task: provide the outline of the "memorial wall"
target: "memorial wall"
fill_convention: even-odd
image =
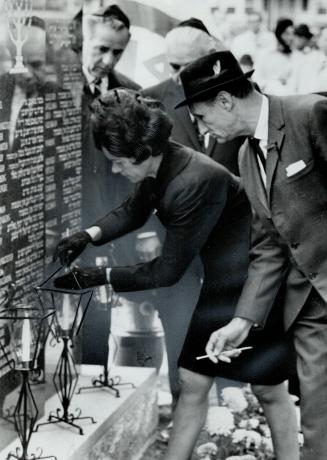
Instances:
[[[82,154],[81,95],[83,85],[80,60],[74,49],[76,41],[74,17],[82,6],[82,1],[62,2],[53,1],[3,0],[0,5],[0,189],[0,302],[4,299],[6,291],[12,282],[16,285],[13,303],[27,302],[33,299],[33,290],[53,268],[52,256],[55,245],[68,231],[73,232],[81,229],[82,171]],[[9,370],[5,356],[0,357],[0,374],[1,402],[11,386],[3,383]],[[0,327],[0,339],[4,345],[8,342],[8,332],[6,322],[2,321]]]
[[[70,1],[30,0],[0,0],[0,247],[0,305],[4,300],[8,290],[14,282],[15,292],[12,305],[35,302],[34,288],[59,267],[53,260],[53,252],[61,238],[88,226],[120,203],[133,187],[126,179],[112,174],[110,164],[95,148],[90,126],[90,104],[92,100],[85,89],[85,78],[82,71],[83,31],[88,29],[83,22],[82,7],[86,16],[101,3],[79,0]],[[95,289],[92,304],[92,315],[86,316],[75,356],[81,363],[103,365],[107,373],[111,309],[108,288]],[[136,252],[137,232],[102,248],[91,248],[83,254],[81,263],[85,265],[134,263],[138,260]],[[7,358],[11,357],[9,346],[9,328],[5,320],[0,320],[0,339],[6,350],[0,357],[0,414],[7,395],[18,382],[10,376]],[[133,355],[128,358],[127,364],[153,366],[155,358],[143,349],[143,341]],[[146,301],[151,303],[152,315],[154,298],[152,294],[130,294],[128,299],[120,298],[120,305],[134,305],[133,310]],[[36,375],[36,381],[44,379],[46,357],[43,350],[38,363],[41,378]],[[137,43],[131,39],[129,56]],[[126,75],[133,70],[122,68]],[[132,332],[134,325],[126,325]],[[127,359],[123,352],[123,363]],[[153,341],[161,341],[161,336]],[[97,346],[93,345],[97,336]]]
[[[60,266],[53,262],[53,252],[60,239],[90,225],[120,203],[133,188],[129,181],[112,173],[110,164],[95,147],[90,125],[90,108],[94,95],[89,93],[81,62],[85,57],[83,41],[88,32],[87,20],[95,9],[108,6],[109,2],[84,0],[0,0],[0,307],[4,301],[9,288],[14,283],[15,291],[12,305],[35,302],[33,289]],[[118,69],[143,87],[154,83],[166,75],[167,67],[164,58],[163,34],[176,20],[154,8],[150,9],[138,2],[117,1],[135,21],[130,40]],[[140,366],[160,366],[162,354],[162,331],[154,309],[160,299],[156,292],[146,293],[131,293],[118,299],[118,304],[126,307],[118,322],[124,323],[123,337],[116,337],[116,342],[120,342],[121,364]],[[111,327],[111,306],[108,287],[93,290],[92,315],[86,315],[75,358],[86,364],[99,364],[104,366],[104,375],[108,370],[108,340]],[[138,231],[102,248],[88,248],[81,258],[81,265],[123,265],[140,261]],[[6,396],[17,384],[17,380],[11,378],[7,358],[10,358],[9,340],[10,336],[7,322],[0,319],[0,340],[6,351],[0,355],[0,416]],[[44,377],[46,357],[42,352],[38,364],[40,380]],[[150,35],[156,46],[146,49],[142,44]],[[163,230],[152,222],[144,229],[159,232]],[[123,344],[126,331],[133,344],[125,349]],[[147,330],[143,324],[144,316],[151,315],[151,323]],[[134,61],[137,54],[140,58],[138,64]],[[161,302],[167,303],[164,295]]]

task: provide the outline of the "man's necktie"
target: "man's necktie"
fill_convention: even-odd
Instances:
[[[259,139],[254,138],[250,138],[249,140],[252,147],[254,151],[257,155],[260,162],[264,170],[266,170],[266,159],[262,150],[259,144]]]
[[[94,97],[97,97],[101,95],[101,79],[100,79],[96,81],[94,81],[94,89],[93,93]]]

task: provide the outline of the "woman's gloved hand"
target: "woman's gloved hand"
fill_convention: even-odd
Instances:
[[[53,256],[53,260],[55,261],[58,259],[63,266],[69,266],[83,251],[86,247],[88,243],[92,241],[90,235],[86,231],[82,231],[74,234],[68,237],[62,239],[57,246]]]
[[[106,266],[101,266],[97,267],[92,267],[82,268],[74,267],[70,273],[54,279],[54,287],[62,289],[71,289],[76,290],[81,289],[108,284],[106,273]]]

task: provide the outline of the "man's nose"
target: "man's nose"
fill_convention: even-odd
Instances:
[[[199,131],[201,135],[205,135],[208,131],[208,128],[202,120],[197,119],[197,120]]]
[[[121,173],[121,167],[118,165],[114,163],[112,163],[112,172],[113,174],[117,174]]]
[[[114,66],[114,57],[112,53],[113,52],[108,52],[104,54],[102,58],[102,61],[105,66],[110,68],[111,70]]]

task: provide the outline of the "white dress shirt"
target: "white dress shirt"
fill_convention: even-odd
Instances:
[[[321,59],[318,67],[316,73],[314,81],[314,91],[327,91],[327,57],[325,54]]]
[[[98,81],[96,85],[96,83],[97,79],[91,74],[90,74],[88,70],[84,65],[83,68],[83,72],[91,92],[94,94],[96,87],[98,88],[102,96],[108,89],[109,83],[109,79],[107,75],[101,78],[100,82]]]
[[[298,52],[296,53],[297,59],[296,64],[293,69],[293,73],[292,77],[294,81],[294,86],[296,94],[304,94],[312,92],[327,91],[327,57],[320,50],[312,50],[308,53],[302,53]]]
[[[200,135],[201,134],[203,134],[203,138],[204,148],[207,149],[209,145],[210,137],[210,135],[208,131],[200,124],[198,122],[190,111],[189,112],[190,117],[193,125],[194,124],[194,122],[198,123],[198,127]]]
[[[273,33],[262,27],[258,33],[254,33],[252,30],[248,30],[236,36],[232,41],[231,46],[231,50],[235,56],[239,59],[245,54],[249,54],[252,58],[255,63],[258,58],[262,53],[273,50],[276,45],[276,39]]]
[[[262,94],[262,100],[260,112],[257,124],[253,138],[259,140],[259,145],[262,151],[265,158],[267,158],[268,150],[267,151],[268,139],[268,131],[269,109],[269,105],[268,98]],[[258,162],[262,179],[265,186],[266,186],[266,173],[264,168],[259,158],[258,157]]]

